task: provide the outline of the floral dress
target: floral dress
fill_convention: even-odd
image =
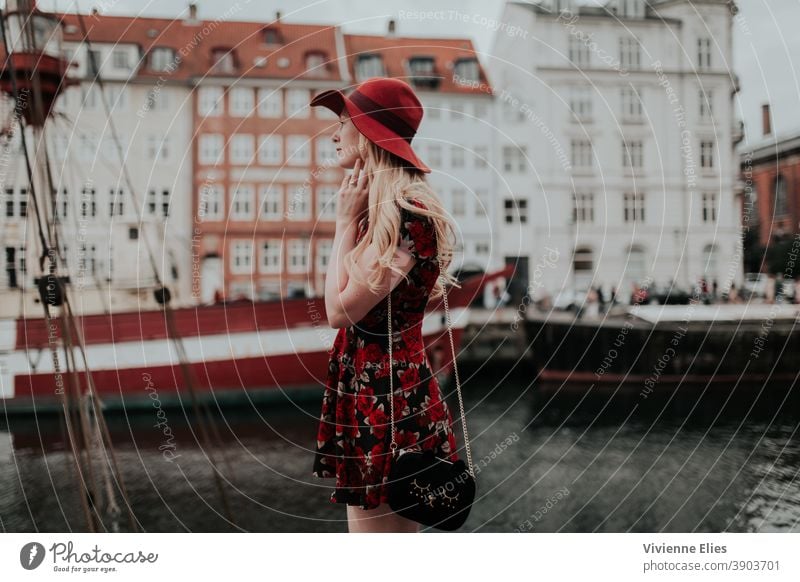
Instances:
[[[387,501],[386,486],[391,461],[390,444],[389,370],[387,317],[388,303],[384,298],[357,324],[339,330],[331,349],[312,472],[315,477],[337,479],[329,501],[372,509]],[[435,229],[429,218],[401,208],[401,243],[416,259],[407,280],[403,279],[392,291],[392,312],[395,426],[398,449],[431,450],[438,456],[453,461],[458,460],[450,410],[442,397],[439,384],[429,365],[422,338],[422,320],[431,290],[440,274],[437,256]],[[366,217],[358,226],[357,241],[363,237],[367,229]],[[426,208],[420,201],[410,200],[417,207]]]

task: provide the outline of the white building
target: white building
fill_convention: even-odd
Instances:
[[[500,248],[505,255],[527,257],[529,289],[558,290],[601,285],[607,293],[614,286],[624,298],[634,282],[675,283],[686,289],[703,277],[724,289],[732,281],[741,282],[739,217],[732,190],[736,168],[733,153],[735,135],[732,96],[736,89],[731,67],[732,5],[727,0],[666,0],[648,5],[642,0],[613,0],[603,7],[577,6],[569,0],[537,3],[507,2],[501,20],[522,27],[526,35],[497,33],[488,69],[499,97],[498,146],[504,182],[500,186]]]
[[[46,195],[42,175],[34,167],[40,210],[52,223],[54,211],[58,222],[59,251],[72,284],[74,309],[79,312],[155,308],[153,294],[156,284],[154,269],[171,291],[174,304],[190,302],[191,196],[191,158],[187,155],[192,118],[188,84],[159,80],[136,44],[92,42],[103,85],[96,82],[90,68],[88,45],[70,39],[81,35],[76,24],[64,24],[63,54],[74,62],[69,74],[73,83],[59,94],[44,132],[53,184],[56,192],[55,209]],[[19,134],[4,146],[3,179],[2,241],[5,276],[0,278],[0,291],[16,300],[3,302],[1,316],[42,315],[33,281],[40,275],[37,258],[41,255]],[[28,149],[39,168],[45,164],[41,148],[35,153],[36,144],[31,129],[27,129]],[[2,105],[7,110],[14,104],[7,98]],[[145,69],[150,77],[138,76]]]
[[[459,243],[455,251],[453,263],[454,268],[491,270],[502,267],[502,258],[496,247],[497,208],[491,197],[494,190],[492,167],[496,159],[492,144],[495,137],[493,118],[494,109],[493,98],[490,94],[431,94],[420,92],[425,112],[422,125],[414,141],[422,159],[433,170],[427,179],[437,193],[456,224]]]

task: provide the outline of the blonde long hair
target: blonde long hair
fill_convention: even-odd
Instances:
[[[400,274],[400,269],[390,263],[398,244],[400,236],[400,208],[405,208],[410,212],[429,217],[433,222],[437,242],[438,262],[442,276],[450,284],[460,288],[459,281],[447,272],[452,262],[456,233],[454,224],[445,211],[437,195],[427,182],[424,173],[398,157],[373,143],[360,133],[358,147],[364,162],[363,171],[369,176],[368,211],[368,228],[363,239],[342,259],[351,276],[355,276],[352,266],[362,255],[371,242],[376,242],[378,247],[378,268],[368,275],[366,281],[371,290],[376,292],[386,267]],[[437,278],[436,282],[432,288],[430,299],[442,297],[444,289],[441,278]],[[415,199],[423,203],[427,210],[415,206],[407,199]]]

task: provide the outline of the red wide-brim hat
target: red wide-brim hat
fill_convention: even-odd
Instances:
[[[339,116],[345,108],[358,131],[376,145],[408,162],[423,172],[430,173],[431,169],[421,161],[411,147],[411,141],[416,133],[423,116],[423,107],[410,85],[399,79],[383,77],[375,77],[367,80],[358,85],[347,95],[337,89],[326,90],[313,98],[309,105],[326,107]]]

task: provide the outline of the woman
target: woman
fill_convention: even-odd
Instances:
[[[395,427],[398,448],[432,449],[437,456],[458,460],[451,415],[429,365],[422,340],[422,317],[429,298],[441,298],[443,288],[440,273],[451,283],[456,281],[447,273],[452,257],[451,235],[456,231],[424,176],[431,170],[416,156],[410,144],[422,118],[422,106],[408,83],[396,79],[374,78],[361,83],[347,97],[339,90],[326,91],[312,99],[311,106],[326,106],[339,116],[339,125],[332,137],[340,166],[354,172],[342,182],[337,201],[336,231],[326,277],[325,302],[329,325],[339,329],[330,356],[313,468],[314,476],[337,479],[330,501],[347,505],[349,532],[417,532],[418,524],[392,512],[387,505],[386,486],[390,464],[390,427],[387,295],[392,292],[392,312]]]

